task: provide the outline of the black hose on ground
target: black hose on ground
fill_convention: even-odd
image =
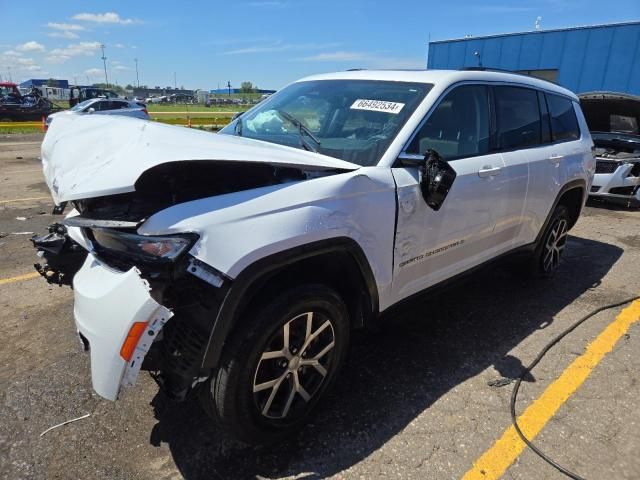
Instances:
[[[568,477],[574,480],[584,480],[586,479],[559,464],[545,454],[528,439],[521,430],[518,424],[515,408],[518,392],[522,381],[541,360],[552,347],[583,323],[590,318],[603,311],[621,306],[634,301],[640,299],[639,295],[628,299],[600,307],[591,312],[577,321],[568,328],[555,337],[547,344],[530,364],[526,366],[517,379],[512,392],[510,403],[510,410],[512,423],[516,431],[525,444],[535,453],[546,462]]]

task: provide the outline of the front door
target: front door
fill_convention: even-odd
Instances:
[[[396,298],[401,299],[442,281],[483,262],[502,250],[508,249],[511,239],[503,239],[496,235],[496,221],[505,215],[507,207],[500,180],[505,166],[500,153],[490,153],[490,131],[488,86],[466,84],[455,87],[443,97],[418,131],[401,157],[408,160],[403,165],[392,169],[397,188],[398,202],[398,213],[394,253],[394,271],[393,288]],[[422,158],[428,149],[436,150],[456,172],[456,178],[441,208],[437,212],[426,205],[421,193],[418,168],[409,164],[409,158]]]

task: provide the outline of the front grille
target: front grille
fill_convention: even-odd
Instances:
[[[170,371],[181,376],[192,378],[197,373],[203,353],[204,347],[208,339],[202,332],[187,322],[181,322],[176,318],[174,321],[167,324],[164,330],[163,350],[166,370]]]
[[[595,174],[607,174],[615,172],[618,167],[620,163],[616,161],[604,160],[596,160],[596,167]]]
[[[601,187],[599,186],[592,186],[590,190],[591,193],[595,193],[599,191]]]

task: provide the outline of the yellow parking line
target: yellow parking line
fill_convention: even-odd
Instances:
[[[31,279],[39,277],[41,275],[37,272],[33,272],[31,273],[25,274],[3,279],[0,279],[0,285],[2,285],[17,282]]]
[[[613,322],[609,324],[587,348],[583,354],[575,359],[564,371],[518,418],[518,423],[525,436],[530,439],[534,439],[546,424],[588,377],[592,371],[604,357],[608,353],[613,349],[619,339],[625,334],[632,324],[640,320],[640,300],[637,300],[623,310]],[[507,469],[523,451],[526,446],[517,433],[514,427],[510,426],[496,442],[481,456],[474,463],[471,469],[464,475],[463,480],[498,480]]]
[[[39,200],[48,199],[52,198],[49,196],[43,196],[41,197],[35,197],[16,199],[4,200],[0,200],[0,204],[12,203],[16,202],[27,201]]]

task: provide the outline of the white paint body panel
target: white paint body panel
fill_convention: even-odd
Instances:
[[[510,248],[513,234],[504,232],[504,227],[497,227],[497,222],[506,216],[508,199],[503,192],[506,179],[502,175],[480,178],[477,172],[485,167],[505,167],[500,153],[456,160],[450,163],[457,175],[450,192],[440,210],[435,211],[427,206],[421,195],[416,168],[397,168],[393,170],[398,187],[399,211],[395,247],[395,257],[394,294],[399,300],[481,263]]]
[[[189,160],[208,160],[269,163],[277,165],[329,169],[357,169],[359,166],[330,157],[294,148],[245,138],[213,134],[201,131],[113,115],[109,116],[70,116],[56,120],[48,131],[42,145],[42,159],[45,178],[56,203],[65,201],[123,193],[134,191],[134,184],[141,174],[154,166],[169,162]]]
[[[93,255],[89,254],[83,266],[74,277],[74,315],[77,329],[89,342],[90,346],[92,381],[93,388],[99,395],[110,400],[116,400],[126,371],[133,370],[136,375],[140,365],[130,365],[118,354],[134,322],[161,322],[168,320],[172,314],[169,310],[155,302],[149,294],[149,287],[134,269],[124,272],[114,271],[98,261]],[[128,375],[125,381],[128,385],[135,382],[135,375]],[[141,357],[134,356],[134,360]]]
[[[189,253],[233,279],[249,265],[265,256],[323,239],[347,237],[356,241],[364,252],[375,276],[379,292],[381,310],[394,302],[389,293],[392,275],[394,222],[395,218],[395,187],[390,169],[377,167],[364,167],[354,171],[310,180],[260,188],[202,199],[173,206],[150,217],[138,230],[139,234],[157,235],[189,231],[198,233],[201,237]]]

